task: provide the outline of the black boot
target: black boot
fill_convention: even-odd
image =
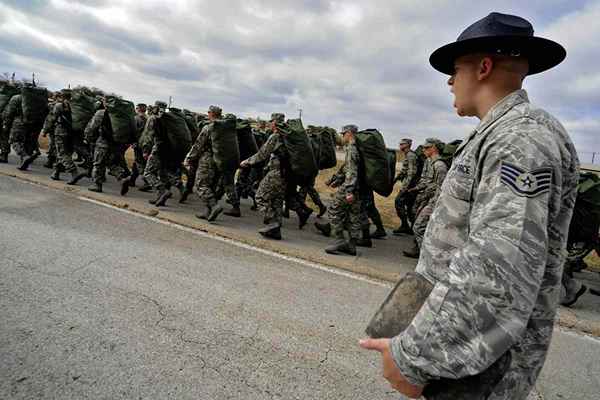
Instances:
[[[50,169],[54,168],[54,164],[56,163],[56,159],[53,157],[48,156],[47,160],[43,165],[43,167]]]
[[[319,210],[319,212],[317,216],[319,218],[323,217],[327,211],[327,207],[322,203],[320,203],[318,204]]]
[[[331,234],[331,225],[329,222],[325,223],[317,221],[315,221],[314,225],[324,236],[329,237]]]
[[[282,240],[281,229],[278,223],[274,223],[267,226],[267,227],[263,228],[258,231],[263,237],[276,240]]]
[[[55,166],[55,168],[53,172],[50,177],[52,180],[59,181],[60,179],[60,172],[58,168],[57,167],[59,166]]]
[[[356,245],[360,247],[364,247],[371,248],[372,246],[372,241],[370,235],[370,230],[368,226],[363,228],[362,229],[362,237],[356,241]]]
[[[219,215],[223,212],[223,208],[221,206],[217,205],[217,206],[213,208],[207,218],[207,221],[212,222],[216,220]]]
[[[420,249],[417,242],[415,240],[413,246],[410,250],[407,251],[403,251],[404,256],[410,258],[418,259],[420,255]]]
[[[130,178],[125,178],[120,181],[121,185],[120,194],[122,196],[126,195],[128,193],[131,182]]]
[[[152,199],[148,201],[150,204],[156,205],[156,204],[159,200],[165,193],[166,191],[163,189],[159,189],[157,194],[154,199]]]
[[[373,233],[369,234],[372,239],[382,239],[386,237],[387,235],[387,233],[384,228],[383,225],[378,225],[376,229]]]
[[[304,208],[300,208],[296,211],[298,216],[299,222],[299,229],[302,229],[306,224],[309,218],[313,211],[311,208],[306,207]]]
[[[237,206],[232,206],[232,208],[228,210],[223,212],[223,214],[228,216],[235,217],[241,217],[241,211],[239,205]]]
[[[411,235],[414,233],[413,232],[409,225],[408,221],[404,221],[403,219],[401,226],[394,230],[393,229],[393,234],[398,236],[401,235],[406,234]]]
[[[136,163],[134,163],[131,170],[131,174],[129,178],[129,186],[131,187],[135,187],[136,185],[136,181],[140,174],[139,169]]]
[[[350,241],[346,241],[343,237],[337,239],[334,243],[326,248],[325,252],[329,254],[341,255],[345,254],[355,256],[356,254],[356,244],[354,239],[350,239]]]
[[[102,193],[102,184],[98,183],[93,183],[89,188],[88,186],[88,190],[93,192]]]
[[[207,206],[205,210],[203,212],[196,214],[196,216],[197,218],[206,220],[210,214],[212,210],[212,208]]]
[[[172,193],[170,190],[165,190],[157,200],[155,204],[155,206],[159,207],[163,207],[166,205],[166,201],[170,198],[171,198],[173,194]]]
[[[289,218],[290,216],[289,209],[286,204],[283,209],[282,217],[283,216],[285,218]]]
[[[21,163],[17,168],[22,171],[26,171],[31,164],[37,157],[38,156],[32,155],[23,159]]]
[[[153,188],[152,187],[146,180],[146,179],[143,178],[143,185],[137,190],[144,192],[151,192]]]

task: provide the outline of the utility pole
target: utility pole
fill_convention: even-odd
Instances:
[[[171,108],[173,98],[171,97],[173,96],[169,96],[169,107],[167,108]]]
[[[299,113],[299,119],[303,119],[302,118],[303,109],[301,108],[298,109]]]
[[[36,85],[35,84],[35,73],[32,73],[32,84],[35,88]]]

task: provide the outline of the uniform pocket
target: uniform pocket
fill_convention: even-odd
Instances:
[[[444,182],[445,187],[445,191],[451,196],[464,201],[470,202],[473,194],[474,179],[472,175],[463,173],[455,168],[452,168],[448,174]]]

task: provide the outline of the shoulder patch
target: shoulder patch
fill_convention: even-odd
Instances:
[[[529,171],[508,162],[502,162],[500,172],[501,182],[508,187],[517,195],[523,197],[535,197],[545,193],[549,192],[552,181],[553,170],[549,167],[541,168]]]

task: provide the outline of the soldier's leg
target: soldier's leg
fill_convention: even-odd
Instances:
[[[0,119],[0,162],[2,162],[6,163],[10,152],[10,141],[8,129],[3,129],[2,124]]]
[[[365,207],[368,216],[376,227],[376,230],[371,234],[371,238],[379,239],[388,236],[383,225],[382,219],[378,210],[375,203],[373,191],[369,189],[369,190],[364,193],[361,193],[361,201],[367,203]]]
[[[199,163],[199,165],[196,174],[196,188],[195,192],[199,199],[206,209],[206,212],[196,215],[200,218],[206,219],[212,210],[217,204],[217,198],[214,190],[216,174],[215,166],[205,163]]]
[[[92,167],[92,180],[93,184],[89,188],[89,190],[97,192],[102,192],[102,185],[104,181],[106,172],[106,166],[108,162],[109,156],[109,146],[100,139],[97,140],[94,149]]]
[[[72,152],[71,143],[69,142],[69,138],[65,135],[59,134],[55,134],[54,140],[55,142],[57,155],[59,160],[63,167],[66,172],[73,172],[78,170],[74,163],[72,159]]]
[[[31,155],[27,153],[25,134],[26,134],[25,130],[20,126],[13,126],[10,132],[10,142],[15,153],[22,159],[23,159]]]
[[[57,156],[55,143],[54,136],[54,132],[49,132],[47,138],[48,136],[48,142],[47,161],[44,165],[44,167],[49,168],[53,168],[55,163],[57,162]]]
[[[414,238],[414,245],[412,249],[403,252],[405,256],[413,258],[419,258],[420,250],[428,222],[433,211],[433,206],[427,205],[420,209],[416,218],[413,226]]]
[[[240,201],[237,190],[236,190],[234,181],[235,171],[231,171],[226,173],[222,176],[221,180],[226,197],[228,202],[232,207],[228,210],[223,213],[228,216],[237,217],[241,217]]]
[[[328,211],[328,218],[330,222],[331,226],[331,230],[335,238],[344,238],[344,233],[347,215],[347,204],[344,193],[338,191],[333,198]]]

